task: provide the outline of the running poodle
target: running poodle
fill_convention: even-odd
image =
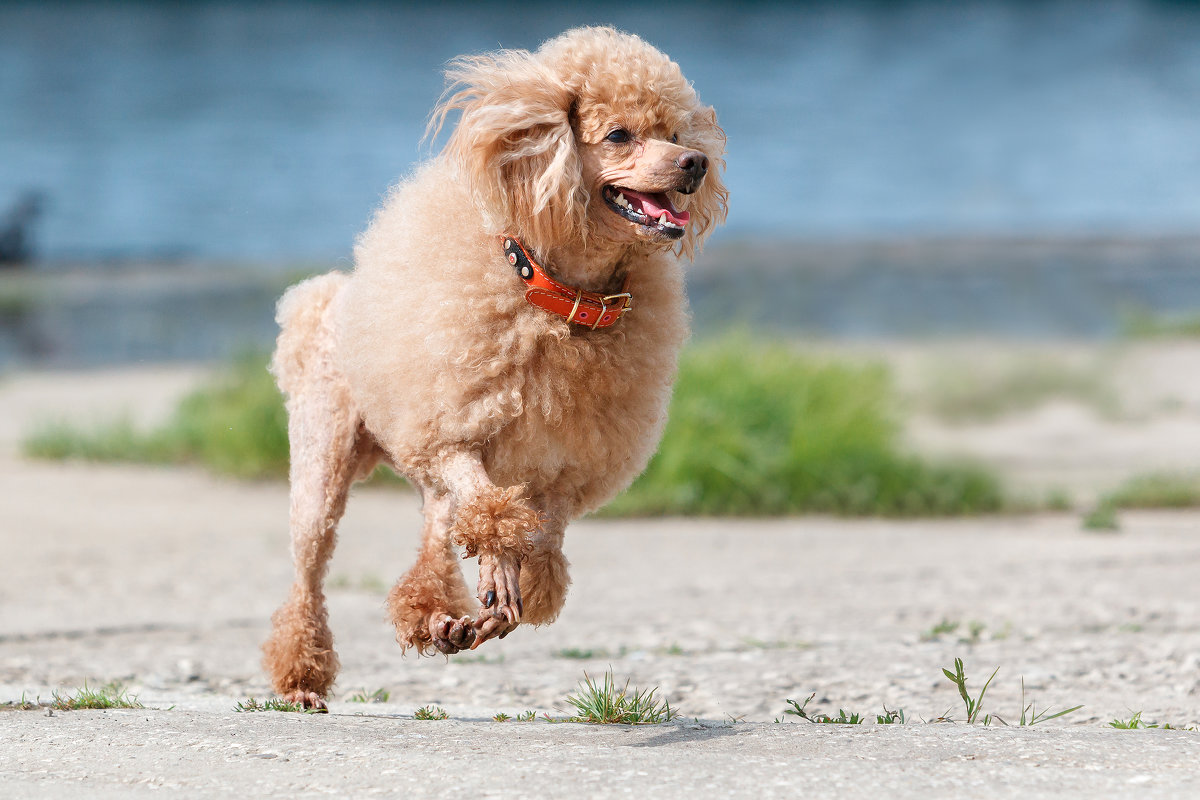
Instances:
[[[451,87],[430,123],[436,133],[450,111],[462,114],[443,152],[395,188],[356,245],[354,273],[328,273],[292,287],[279,303],[280,334],[272,367],[287,401],[291,450],[290,526],[296,575],[289,599],[275,614],[263,661],[276,692],[289,701],[321,709],[338,671],[322,586],[350,486],[383,460],[407,477],[423,496],[423,544],[416,563],[388,594],[388,610],[402,648],[451,654],[508,634],[520,623],[541,625],[557,618],[570,582],[562,545],[566,523],[608,501],[643,469],[660,439],[679,352],[689,327],[679,255],[691,258],[726,213],[727,192],[721,180],[725,135],[676,64],[640,38],[608,28],[579,28],[548,41],[536,52],[513,50],[460,58],[447,71]],[[458,566],[456,547],[479,562],[478,586],[473,599]]]

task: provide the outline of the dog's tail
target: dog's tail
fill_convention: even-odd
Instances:
[[[276,311],[276,319],[280,330],[270,368],[282,392],[290,396],[301,377],[315,360],[332,359],[335,342],[335,334],[330,307],[333,300],[347,282],[349,276],[340,272],[330,272],[304,281],[289,288],[279,300]]]

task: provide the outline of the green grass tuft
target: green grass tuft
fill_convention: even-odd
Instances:
[[[55,710],[66,711],[88,709],[112,709],[116,708],[139,709],[144,707],[136,698],[128,695],[125,689],[116,683],[109,683],[98,689],[92,689],[86,684],[71,695],[61,695],[55,691],[50,707]]]
[[[600,684],[586,674],[578,692],[567,697],[566,702],[577,712],[565,721],[599,724],[658,724],[672,720],[678,714],[665,700],[660,703],[655,700],[656,689],[645,691],[636,690],[630,691],[628,679],[620,690],[616,686],[612,672],[608,670]]]
[[[1154,729],[1196,731],[1196,727],[1192,726],[1185,727],[1175,726],[1168,723],[1164,724],[1156,723],[1149,723],[1142,720],[1142,711],[1137,711],[1127,720],[1115,719],[1108,723],[1109,727],[1128,730]]]
[[[361,703],[387,703],[390,698],[390,693],[386,690],[381,688],[369,693],[364,689],[351,695],[348,699],[348,702]]]
[[[324,713],[325,709],[306,709],[302,703],[288,702],[278,698],[270,698],[261,703],[252,697],[245,701],[237,703],[233,710],[237,712],[259,712],[274,711],[296,713]]]
[[[1054,400],[1070,400],[1096,410],[1103,416],[1111,418],[1120,415],[1120,405],[1104,368],[1075,366],[1058,359],[1032,358],[988,370],[977,363],[964,363],[947,367],[933,377],[928,388],[915,399],[919,407],[950,423],[974,423],[990,421],[1012,414],[1032,410]]]
[[[608,658],[612,656],[606,649],[576,648],[563,648],[553,652],[554,657],[565,659],[573,659],[584,660],[596,658]]]
[[[1120,530],[1120,524],[1115,505],[1103,498],[1094,509],[1085,514],[1082,520],[1082,527],[1087,530],[1102,532],[1114,532]]]
[[[1119,529],[1118,509],[1191,508],[1200,507],[1200,475],[1185,473],[1150,473],[1131,477],[1115,489],[1101,497],[1096,506],[1083,517],[1082,524],[1085,529],[1099,531],[1115,531]]]
[[[606,511],[611,514],[777,515],[809,512],[898,516],[937,515],[998,511],[1005,503],[997,478],[981,467],[959,464],[934,464],[900,451],[896,401],[887,372],[880,366],[850,366],[803,357],[785,345],[760,343],[741,336],[689,348],[683,355],[665,434],[658,452],[640,479]]]
[[[1116,508],[1189,508],[1200,507],[1200,475],[1190,474],[1152,473],[1132,477],[1104,497],[1104,501]]]
[[[440,707],[435,705],[429,705],[417,709],[414,713],[414,720],[431,721],[439,721],[449,719],[448,713]]]
[[[1146,310],[1135,310],[1126,314],[1122,326],[1122,332],[1126,337],[1138,339],[1153,338],[1193,338],[1200,337],[1200,314],[1194,313],[1158,315]]]
[[[242,356],[209,383],[183,398],[170,421],[162,427],[148,432],[137,431],[127,419],[85,431],[65,423],[54,423],[40,428],[22,442],[24,454],[37,458],[154,463],[196,463],[222,474],[245,478],[277,477],[286,475],[288,463],[286,417],[281,398],[261,356]]]

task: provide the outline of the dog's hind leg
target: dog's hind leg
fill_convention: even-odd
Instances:
[[[532,548],[522,563],[519,581],[520,592],[523,603],[522,623],[536,626],[553,622],[563,607],[570,582],[568,570],[569,564],[561,549],[564,537],[564,525],[551,518],[545,521],[542,527],[530,537]]]
[[[420,654],[427,654],[431,647],[445,654],[454,653],[472,646],[475,636],[471,615],[472,600],[462,576],[449,533],[452,507],[451,498],[445,493],[436,493],[431,489],[423,488],[423,511],[425,518],[422,547],[416,563],[398,582],[389,594],[388,603],[389,614],[397,632],[397,640],[404,649],[415,647]]]
[[[329,626],[322,584],[335,543],[336,526],[344,510],[350,486],[377,459],[377,444],[363,430],[347,386],[333,358],[334,336],[327,306],[341,284],[342,276],[328,274],[294,288],[280,304],[281,335],[272,367],[286,396],[291,457],[290,480],[290,532],[295,575],[289,598],[273,615],[271,636],[264,645],[263,665],[270,676],[273,689],[287,701],[299,703],[309,708],[321,708],[340,667]]]

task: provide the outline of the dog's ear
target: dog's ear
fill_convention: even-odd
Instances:
[[[679,246],[682,254],[691,260],[701,250],[704,241],[714,228],[725,221],[727,214],[728,193],[722,178],[725,166],[724,156],[727,137],[717,122],[715,110],[711,107],[701,107],[692,114],[689,121],[690,129],[686,140],[689,145],[705,153],[710,160],[710,167],[701,186],[692,196],[687,208],[691,216],[685,235]]]
[[[430,130],[435,136],[450,111],[459,110],[462,114],[444,152],[458,163],[474,197],[494,231],[519,236],[537,251],[583,233],[586,222],[586,194],[582,187],[582,166],[569,117],[574,98],[567,86],[526,51],[512,50],[456,59],[445,73],[450,85],[430,120]]]

